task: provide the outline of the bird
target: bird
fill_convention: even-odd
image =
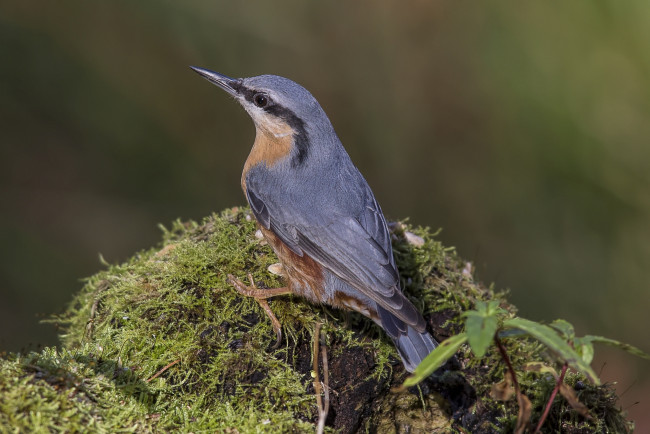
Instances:
[[[241,186],[262,234],[279,258],[287,284],[281,288],[258,289],[249,273],[250,286],[229,274],[228,280],[240,294],[255,298],[268,314],[280,343],[281,326],[265,299],[284,294],[296,294],[314,303],[355,311],[371,319],[383,329],[393,342],[406,370],[412,373],[417,366],[438,344],[427,330],[424,318],[412,303],[404,296],[393,254],[390,235],[384,215],[368,184],[345,150],[324,110],[308,90],[290,79],[275,75],[262,75],[245,78],[233,78],[207,69],[191,66],[194,71],[226,92],[240,104],[253,120],[256,131],[254,143],[243,168]]]

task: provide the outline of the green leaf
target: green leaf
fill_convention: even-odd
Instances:
[[[468,311],[462,314],[466,318],[465,327],[465,331],[467,335],[469,343],[474,354],[478,357],[483,357],[488,348],[492,342],[498,326],[497,314],[499,311],[498,306],[498,302],[494,301],[488,303],[482,302],[476,302],[476,310]]]
[[[504,327],[509,328],[516,328],[524,331],[547,346],[548,348],[571,367],[582,373],[594,384],[599,385],[600,382],[596,374],[585,360],[552,328],[548,326],[522,318],[513,318],[504,322]]]
[[[495,300],[488,301],[490,302],[478,301],[476,302],[475,311],[485,316],[491,315],[495,315],[504,311],[499,308],[499,301]],[[465,313],[473,312],[469,311]]]
[[[498,325],[497,322],[497,318],[493,316],[482,317],[478,315],[472,315],[467,317],[465,328],[470,346],[474,354],[479,358],[483,357],[488,348],[492,342]]]
[[[510,338],[514,337],[518,337],[528,335],[525,331],[517,329],[509,329],[507,330],[500,330],[498,333],[498,337],[502,339]]]
[[[587,335],[582,338],[591,342],[601,343],[616,347],[632,354],[639,357],[650,360],[650,355],[646,353],[638,348],[633,346],[613,339],[607,338],[600,336],[591,335]]]
[[[442,365],[455,354],[460,346],[467,341],[467,337],[465,333],[452,336],[441,343],[419,364],[411,376],[404,381],[403,385],[396,389],[396,391],[401,391],[409,387],[416,385],[426,378]]]
[[[559,331],[566,340],[573,340],[575,336],[575,331],[573,325],[567,321],[562,319],[555,319],[549,326]]]
[[[592,362],[594,354],[594,350],[593,346],[592,341],[583,336],[579,338],[574,338],[573,343],[574,348],[576,351],[582,358],[585,362],[589,364]]]

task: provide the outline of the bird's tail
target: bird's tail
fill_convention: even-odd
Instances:
[[[438,346],[438,342],[425,330],[419,331],[409,325],[381,306],[377,306],[377,310],[379,323],[393,341],[407,371],[413,372],[419,363],[434,349]],[[416,313],[423,324],[424,320]]]
[[[398,336],[392,338],[405,367],[408,372],[413,372],[419,363],[434,349],[438,346],[438,342],[426,331],[422,332],[417,331],[412,326],[407,326],[407,332]]]

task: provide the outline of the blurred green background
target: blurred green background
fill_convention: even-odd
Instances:
[[[187,65],[203,66],[235,77],[271,73],[287,76],[306,86],[321,102],[353,160],[365,175],[389,219],[409,216],[413,223],[444,229],[440,238],[475,263],[480,279],[508,289],[522,316],[547,322],[561,316],[577,325],[579,333],[603,334],[649,350],[650,294],[650,5],[646,2],[484,2],[480,3],[371,1],[349,2],[221,2],[193,1],[31,2],[14,0],[0,3],[0,350],[17,351],[56,343],[56,329],[39,323],[39,318],[61,311],[82,284],[80,279],[102,268],[97,254],[114,263],[159,241],[158,223],[168,224],[174,218],[193,219],[245,202],[238,181],[255,133],[251,120],[232,100],[192,72]],[[650,430],[650,365],[600,347],[594,366],[604,379],[618,379],[623,405],[636,420],[639,431]]]

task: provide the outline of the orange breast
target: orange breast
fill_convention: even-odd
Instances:
[[[246,192],[246,175],[251,168],[261,163],[271,167],[284,157],[290,154],[293,144],[294,131],[287,123],[280,121],[271,123],[266,121],[256,125],[256,136],[255,141],[244,166],[241,181],[242,189]]]

